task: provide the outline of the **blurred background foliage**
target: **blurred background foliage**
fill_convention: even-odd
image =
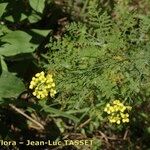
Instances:
[[[39,140],[88,139],[93,139],[95,143],[91,146],[66,146],[56,147],[59,149],[76,149],[95,150],[104,149],[109,150],[114,149],[122,150],[126,149],[131,150],[135,149],[140,150],[148,150],[150,147],[149,141],[150,137],[150,104],[149,102],[150,92],[150,1],[148,0],[50,0],[0,0],[0,98],[0,125],[1,129],[0,133],[1,139],[10,140],[18,140],[23,141],[28,139]],[[54,73],[57,91],[55,98],[48,98],[44,100],[37,100],[32,94],[28,87],[32,77],[38,72],[42,71]],[[108,122],[107,117],[103,111],[106,103],[113,101],[115,99],[119,99],[133,107],[130,117],[130,123],[121,125],[113,125]],[[7,149],[22,149],[21,144],[14,147],[7,147]],[[45,147],[38,147],[38,149],[52,149],[55,147]]]

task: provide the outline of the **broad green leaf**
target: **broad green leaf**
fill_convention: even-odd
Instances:
[[[22,21],[26,19],[28,17],[26,15],[22,13],[21,16],[20,21]]]
[[[8,56],[12,56],[23,53],[29,53],[34,51],[35,49],[35,45],[31,43],[30,44],[31,36],[26,33],[22,31],[12,31],[10,32],[3,37],[1,39],[2,42],[5,42],[5,44],[3,44],[0,48],[0,55]]]
[[[30,6],[36,11],[42,13],[44,9],[45,5],[45,0],[29,0]]]
[[[46,36],[52,31],[50,30],[45,30],[35,29],[30,30],[33,31],[35,33],[45,37]]]
[[[7,5],[7,3],[0,3],[0,18],[2,16],[4,12]]]
[[[28,15],[28,19],[30,23],[34,23],[38,22],[41,18],[39,15],[33,12],[29,17]]]
[[[4,60],[4,57],[0,56],[0,60],[2,71],[8,71],[7,65]]]
[[[6,19],[12,22],[13,22],[17,23],[22,21],[23,19],[23,18],[22,14],[27,15],[28,15],[27,11],[28,12],[27,4],[24,0],[2,0],[1,1],[5,2],[7,1],[7,3],[8,1],[7,10],[4,16],[5,18]]]
[[[12,22],[14,22],[14,20],[13,16],[10,15],[10,16],[5,17],[5,20]]]
[[[11,73],[9,72],[3,71],[0,77],[0,97],[3,98],[14,98],[18,97],[21,92],[25,89],[23,82],[20,80],[22,79],[20,79]]]

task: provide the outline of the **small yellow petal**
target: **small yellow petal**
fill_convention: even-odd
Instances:
[[[117,120],[116,123],[119,124],[122,122],[119,120]]]
[[[129,122],[129,119],[127,118],[123,119],[122,120],[123,123],[128,122]]]
[[[32,84],[28,87],[31,89],[33,89],[33,85]]]
[[[53,81],[53,79],[52,78],[48,78],[46,82],[47,83],[52,83]]]
[[[51,87],[55,87],[55,83],[53,83],[52,82]]]
[[[39,74],[42,76],[44,76],[45,73],[43,71]]]
[[[33,92],[33,95],[36,96],[36,92]]]
[[[38,77],[42,74],[38,73],[34,76],[37,77]]]
[[[36,78],[34,77],[32,77],[33,82]]]
[[[127,109],[130,110],[133,108],[130,106],[126,106]]]
[[[51,86],[50,84],[48,85],[47,86],[48,89],[52,87]]]
[[[35,96],[39,99],[41,99],[40,95]]]
[[[113,104],[120,104],[120,101],[119,100],[115,100],[114,99]]]
[[[111,113],[108,109],[107,113],[110,114]]]
[[[110,106],[109,102],[107,105],[106,103],[106,107],[110,107]]]
[[[30,85],[34,85],[33,86],[36,84],[34,83],[36,82],[32,81],[31,80]]]
[[[106,108],[105,106],[104,111],[107,112],[108,110],[107,106]]]

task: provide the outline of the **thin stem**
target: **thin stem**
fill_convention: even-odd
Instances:
[[[17,112],[25,117],[29,120],[34,123],[42,129],[44,129],[44,126],[40,123],[35,120],[23,112],[23,111],[12,104],[9,104],[10,107]]]

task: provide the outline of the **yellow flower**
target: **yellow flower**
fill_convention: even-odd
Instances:
[[[51,88],[50,93],[51,97],[54,97],[56,93],[56,90],[52,89]]]
[[[127,111],[131,110],[132,107],[130,106],[126,106],[119,100],[115,100],[110,104],[111,103],[107,103],[104,109],[104,113],[105,111],[108,115],[108,119],[110,123],[122,124],[121,123],[121,122],[124,123],[129,122],[129,113],[128,115]]]
[[[106,107],[110,107],[110,106],[109,102],[107,105],[106,103]]]
[[[122,122],[119,120],[117,120],[116,123],[119,124]]]
[[[104,110],[106,112],[109,114],[115,111],[114,107],[113,107],[108,104],[107,104]]]
[[[118,105],[122,103],[118,100],[114,100],[113,103],[113,104]]]
[[[126,106],[127,109],[130,110],[133,108],[130,106]]]
[[[32,83],[29,87],[30,89],[34,89],[32,88],[34,87]]]
[[[122,106],[119,106],[119,110],[122,112],[123,112],[127,109],[126,108],[123,104]]]
[[[33,92],[33,95],[36,96],[36,92]]]
[[[116,112],[119,111],[119,107],[116,105],[115,104],[114,108]]]
[[[115,108],[112,106],[110,106],[109,109],[111,113],[115,111]]]
[[[116,118],[111,116],[109,119],[109,120],[111,123],[115,123],[116,122]]]
[[[110,104],[109,103],[105,105],[107,106],[104,108],[105,113],[106,112],[110,111],[109,110]]]
[[[55,87],[55,83],[54,83],[52,74],[49,74],[45,75],[45,74],[42,70],[42,72],[35,74],[35,77],[32,77],[32,81],[30,83],[29,88],[33,90],[33,95],[37,97],[39,99],[43,99],[47,97],[49,93],[51,97],[54,97],[56,93]]]
[[[51,87],[55,87],[55,83],[53,83],[52,82]]]
[[[122,119],[122,121],[123,123],[128,122],[129,122],[129,118],[126,118]]]
[[[40,72],[42,73],[38,73],[34,76],[36,77],[40,77],[38,76],[44,75],[44,72]]]

